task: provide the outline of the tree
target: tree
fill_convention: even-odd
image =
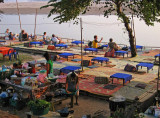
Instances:
[[[154,25],[154,22],[160,22],[160,19],[158,18],[160,15],[160,0],[110,0],[106,0],[105,4],[106,5],[102,7],[105,8],[104,13],[104,17],[108,17],[109,15],[114,14],[118,16],[122,21],[128,33],[131,50],[131,56],[134,57],[137,55],[136,50],[135,42],[135,38],[133,32],[133,31],[130,25],[131,19],[131,15],[135,15],[134,16],[139,18],[142,20],[144,20],[147,25]],[[62,23],[65,22],[72,20],[75,20],[76,22],[76,19],[81,13],[84,14],[89,11],[92,6],[93,3],[92,0],[60,0],[62,1],[54,0],[50,0],[47,5],[41,7],[41,8],[52,7],[53,7],[49,13],[48,16],[49,17],[53,14],[60,14],[52,20],[54,20],[56,22]],[[99,4],[100,2],[100,0],[96,0],[96,3]]]

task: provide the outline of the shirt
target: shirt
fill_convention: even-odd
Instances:
[[[98,42],[99,41],[95,40],[93,42],[93,48],[97,48],[98,46]]]
[[[51,40],[52,41],[55,43],[59,43],[59,41],[56,37],[52,37]]]

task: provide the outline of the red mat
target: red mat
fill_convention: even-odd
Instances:
[[[99,95],[103,95],[106,96],[111,95],[117,91],[122,87],[123,87],[123,81],[121,80],[118,81],[117,79],[114,79],[114,85],[118,86],[112,90],[108,89],[106,89],[102,88],[108,84],[97,84],[94,82],[94,78],[92,77],[93,78],[81,79],[80,78],[79,85],[80,90],[87,91],[87,92]],[[57,82],[64,83],[65,83],[66,79],[67,78],[60,78],[62,79],[57,79]],[[109,84],[111,84],[110,82]]]

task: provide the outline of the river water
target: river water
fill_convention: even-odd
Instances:
[[[129,40],[127,32],[125,29],[124,24],[119,20],[117,20],[117,16],[112,15],[108,18],[104,18],[103,14],[102,16],[96,15],[84,15],[79,17],[83,18],[82,19],[83,31],[83,39],[86,40],[93,40],[93,35],[98,35],[98,37],[99,41],[102,36],[104,42],[108,42],[109,38],[113,38],[114,41],[119,44],[124,44],[129,45]],[[68,38],[73,39],[80,40],[81,36],[80,29],[80,24],[76,25],[75,25],[71,22],[60,24],[54,22],[53,19],[55,15],[49,18],[45,15],[38,15],[37,18],[36,34],[43,34],[43,32],[47,32],[47,35],[50,36],[54,34],[60,37]],[[135,30],[137,45],[150,46],[159,46],[160,48],[160,38],[159,40],[160,34],[160,24],[157,23],[156,22],[154,26],[148,26],[142,21],[136,18],[134,18],[135,26]],[[11,32],[15,33],[19,33],[20,32],[19,19],[18,15],[1,15],[0,29],[0,33],[4,33],[7,28],[9,28]],[[35,23],[35,15],[21,15],[22,29],[24,29],[29,34],[34,33]]]

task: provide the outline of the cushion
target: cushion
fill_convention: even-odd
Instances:
[[[140,89],[146,89],[144,88],[148,85],[139,83],[134,87],[142,88]]]
[[[109,82],[108,77],[95,77],[94,80],[95,83],[100,84],[108,84]]]

